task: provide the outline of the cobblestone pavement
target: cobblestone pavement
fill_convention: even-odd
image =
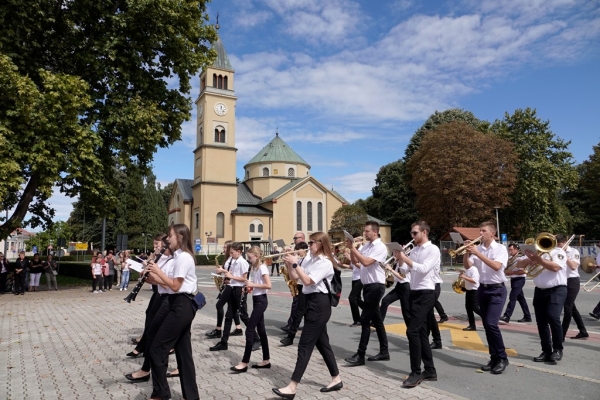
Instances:
[[[143,289],[135,302],[128,304],[123,301],[126,292],[112,291],[93,295],[88,288],[72,288],[54,292],[27,293],[23,296],[6,295],[0,296],[0,399],[148,399],[151,393],[151,382],[130,384],[123,375],[139,368],[143,360],[127,358],[125,354],[132,350],[129,339],[141,335],[146,308],[151,292]],[[209,352],[203,334],[214,326],[216,321],[213,303],[197,314],[193,324],[192,333],[197,380],[201,399],[255,399],[276,398],[271,392],[271,388],[285,386],[289,380],[296,360],[296,346],[278,347],[279,336],[270,336],[272,370],[249,369],[247,373],[232,376],[228,368],[241,360],[245,337],[230,337],[228,352]],[[328,371],[316,350],[296,395],[302,399],[331,398],[344,399],[454,399],[459,397],[424,384],[411,390],[400,389],[402,377],[378,375],[376,371],[365,368],[345,368],[341,370],[344,386],[340,392],[320,393],[319,389],[329,382]],[[170,379],[173,399],[181,399],[179,378]],[[251,362],[256,362],[261,356],[255,353]],[[172,367],[175,368],[175,357],[171,356]]]

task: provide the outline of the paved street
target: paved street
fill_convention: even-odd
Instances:
[[[328,383],[327,369],[316,351],[298,391],[298,398],[380,399],[521,398],[560,398],[599,399],[600,379],[597,370],[600,341],[600,324],[586,315],[600,298],[599,293],[581,293],[577,303],[591,334],[587,341],[566,340],[564,360],[555,366],[533,363],[530,358],[539,354],[540,350],[535,325],[512,323],[502,327],[507,347],[514,349],[507,372],[499,376],[477,372],[478,366],[486,362],[485,337],[482,327],[473,335],[465,335],[461,330],[465,325],[464,298],[449,291],[454,275],[446,275],[441,299],[451,319],[442,332],[444,349],[435,351],[434,356],[439,379],[409,390],[400,388],[402,379],[409,371],[408,348],[399,307],[391,307],[386,321],[392,359],[388,362],[368,362],[365,367],[345,368],[343,359],[356,352],[360,329],[349,328],[350,312],[345,300],[334,312],[329,325],[329,333],[344,383],[343,390],[329,394],[320,393],[319,388]],[[24,296],[3,295],[0,300],[0,399],[146,399],[151,394],[151,383],[130,384],[123,375],[138,368],[143,360],[124,357],[131,349],[130,338],[140,335],[150,291],[144,288],[135,303],[128,304],[123,301],[126,293],[117,291],[93,295],[88,287],[49,292],[28,293]],[[244,337],[231,337],[228,352],[209,352],[207,348],[217,341],[204,339],[204,333],[215,325],[216,317],[214,309],[216,290],[210,276],[211,268],[198,268],[199,286],[210,302],[195,318],[192,335],[194,354],[201,399],[274,398],[270,388],[286,385],[296,361],[296,346],[278,347],[282,335],[278,327],[284,325],[289,313],[290,296],[281,277],[274,277],[274,288],[270,293],[266,321],[271,349],[272,370],[252,370],[240,375],[230,374],[229,367],[240,361],[243,351]],[[170,379],[173,398],[181,398],[179,379]],[[374,355],[379,351],[376,336],[373,331],[367,355]],[[344,299],[350,285],[349,276],[344,274]],[[526,292],[530,305],[532,292],[529,285]],[[260,354],[254,353],[251,362],[260,361]],[[522,318],[518,305],[514,317]]]

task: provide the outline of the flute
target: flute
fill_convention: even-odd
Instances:
[[[132,291],[124,300],[128,303],[135,300],[138,294],[146,280],[149,273],[150,272],[147,272],[143,274],[141,279],[137,284]],[[163,243],[163,247],[161,249],[159,253],[155,258],[154,263],[158,262],[158,261],[162,256],[165,252],[169,246],[165,243]]]

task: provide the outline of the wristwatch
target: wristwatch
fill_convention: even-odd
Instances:
[[[292,264],[292,268],[294,268],[294,269],[298,267],[298,265],[299,264],[296,263]]]

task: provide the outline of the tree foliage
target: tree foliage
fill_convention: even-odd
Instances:
[[[362,235],[365,223],[368,219],[367,213],[360,207],[356,205],[346,205],[339,208],[334,212],[330,226],[331,226],[331,230],[345,230],[354,236],[358,236]],[[338,237],[342,240],[344,236],[340,233]]]
[[[576,188],[580,179],[573,164],[572,154],[567,150],[570,143],[556,137],[549,128],[549,121],[542,121],[538,117],[535,109],[528,108],[524,110],[518,109],[511,115],[506,113],[504,119],[495,121],[490,129],[500,137],[511,142],[515,152],[519,158],[517,178],[517,185],[513,194],[510,206],[501,211],[501,221],[512,237],[519,238],[534,236],[541,231],[547,231],[555,233],[570,232],[572,219],[568,209],[561,200],[561,195]]]
[[[507,141],[490,134],[481,133],[465,122],[452,122],[440,125],[423,136],[419,149],[406,165],[407,174],[411,177],[411,185],[417,196],[416,206],[420,216],[430,224],[432,232],[443,233],[449,231],[455,226],[476,226],[483,221],[494,216],[494,206],[506,207],[510,202],[510,196],[516,185],[516,165],[519,158],[513,153],[511,144]]]
[[[27,211],[36,216],[29,223],[33,226],[52,220],[52,212],[45,204],[53,185],[69,196],[82,195],[87,206],[105,214],[114,213],[118,197],[115,166],[128,170],[134,166],[146,171],[158,146],[165,147],[181,139],[181,124],[191,116],[190,79],[202,68],[212,63],[216,54],[209,46],[217,38],[214,28],[206,24],[205,1],[119,0],[95,1],[87,0],[63,1],[5,0],[0,7],[0,83],[3,95],[0,103],[0,164],[7,177],[0,185],[0,203],[9,208],[16,206],[16,211],[0,229],[0,234],[20,225]]]

